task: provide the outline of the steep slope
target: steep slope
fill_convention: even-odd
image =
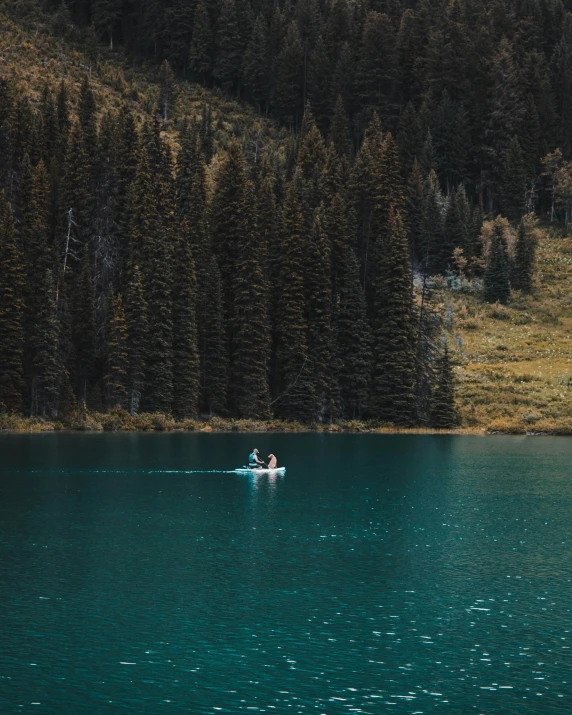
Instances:
[[[85,41],[75,42],[56,36],[49,24],[38,22],[26,15],[24,20],[13,19],[13,8],[9,15],[0,4],[0,72],[12,77],[35,105],[38,101],[47,82],[54,90],[62,80],[68,83],[73,104],[77,99],[83,77],[88,73],[100,114],[109,109],[117,109],[126,102],[140,118],[152,116],[160,100],[160,70],[156,65],[142,61],[132,61],[120,50],[111,52],[105,46],[95,46],[91,60]],[[253,151],[265,142],[287,139],[288,134],[274,123],[260,118],[249,104],[231,100],[220,92],[208,90],[198,84],[176,81],[176,99],[165,128],[173,143],[173,149],[177,149],[174,130],[187,117],[197,117],[207,105],[215,130],[215,143],[225,146],[233,135],[241,135],[246,145],[251,144]]]

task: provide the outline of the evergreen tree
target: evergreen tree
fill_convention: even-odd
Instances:
[[[477,246],[482,226],[482,220],[481,213],[478,207],[472,208],[468,200],[464,185],[457,188],[456,199],[458,207],[458,214],[460,218],[459,229],[459,234],[462,242],[458,244],[463,250],[465,258],[470,259],[475,256]]]
[[[449,354],[446,344],[438,360],[436,368],[436,382],[431,401],[431,406],[430,425],[435,429],[450,429],[454,427],[458,424],[458,419],[455,407],[454,388],[454,377]]]
[[[25,153],[20,169],[20,183],[16,210],[20,217],[19,236],[22,249],[25,257],[29,254],[29,247],[34,238],[34,231],[33,227],[35,219],[34,192],[34,180],[33,171],[29,155]]]
[[[334,144],[331,141],[326,150],[325,156],[325,160],[320,181],[321,198],[326,207],[337,193],[342,193],[346,196],[347,181],[349,168],[348,163],[345,159],[337,154]]]
[[[226,91],[237,90],[241,75],[243,55],[242,48],[242,40],[240,33],[239,22],[235,0],[223,0],[220,12],[216,37],[217,47],[216,59],[213,72],[214,76]]]
[[[409,8],[403,14],[400,23],[397,39],[397,50],[400,86],[400,92],[403,104],[408,105],[413,95],[419,91],[418,69],[423,57],[424,52],[418,18],[413,9]],[[428,31],[429,27],[424,28]]]
[[[160,69],[160,105],[163,121],[167,122],[176,100],[176,88],[174,74],[168,61],[164,59]]]
[[[92,0],[91,13],[92,11],[92,20],[96,29],[100,35],[107,35],[111,50],[113,50],[113,40],[115,28],[121,17],[122,8],[122,4],[121,0]]]
[[[293,21],[288,27],[287,33],[281,51],[276,59],[275,68],[275,82],[273,106],[278,116],[286,123],[293,127],[297,126],[302,114],[303,104],[303,75],[304,53],[297,24]]]
[[[59,211],[56,241],[57,260],[60,273],[71,272],[71,284],[75,274],[79,269],[79,259],[89,239],[91,198],[86,191],[86,186],[90,185],[91,170],[89,158],[85,151],[81,127],[77,124],[73,127],[69,140],[69,146],[65,156],[64,173],[58,197]]]
[[[354,7],[346,0],[334,0],[331,5],[326,20],[326,24],[324,35],[327,41],[328,52],[333,56],[344,43],[352,41],[355,39],[357,29],[354,17]]]
[[[514,287],[521,290],[524,294],[531,294],[533,289],[533,280],[535,267],[536,253],[536,241],[531,222],[522,219],[519,224],[515,249],[515,258]]]
[[[214,153],[214,135],[212,123],[212,113],[210,107],[211,106],[204,102],[202,109],[201,118],[199,126],[199,132],[202,150],[206,163],[210,162]]]
[[[129,246],[129,235],[131,223],[130,214],[130,192],[136,178],[138,157],[138,133],[133,114],[126,104],[123,104],[119,112],[115,141],[113,148],[114,157],[113,166],[115,190],[115,196],[114,219],[116,227],[118,249],[120,256],[120,264],[122,271],[126,274]]]
[[[210,226],[215,242],[214,247],[220,269],[224,300],[225,331],[230,349],[233,344],[235,331],[233,309],[234,305],[233,290],[233,281],[235,276],[238,247],[243,244],[247,228],[246,193],[246,166],[243,152],[237,140],[232,140],[219,168],[210,210],[211,215]]]
[[[347,255],[340,280],[339,305],[337,316],[338,358],[340,363],[339,378],[343,414],[352,419],[360,419],[364,416],[368,402],[372,364],[370,325],[367,318],[367,307],[365,297],[359,278],[359,265],[354,252],[350,250]]]
[[[441,269],[450,268],[452,263],[453,251],[457,248],[461,248],[465,258],[469,259],[472,255],[472,250],[470,234],[470,212],[464,192],[461,187],[458,192],[453,189],[449,197],[445,219],[443,248],[437,258],[437,264],[441,264]]]
[[[428,178],[426,195],[423,207],[423,214],[421,226],[421,249],[419,258],[422,265],[422,271],[425,275],[443,270],[443,265],[440,261],[444,254],[451,256],[448,252],[447,239],[445,235],[446,202],[440,189],[438,179],[435,172],[431,172]]]
[[[147,142],[141,142],[138,152],[138,158],[135,176],[129,191],[128,209],[129,225],[127,252],[127,261],[130,266],[139,265],[146,279],[148,275],[144,257],[147,245],[159,229],[159,222],[157,189],[151,169]]]
[[[84,151],[89,163],[91,171],[96,158],[98,148],[97,141],[97,107],[94,94],[89,81],[88,75],[84,75],[80,89],[80,93],[78,105],[78,113],[79,123],[81,130],[81,139]]]
[[[57,145],[56,154],[61,164],[65,157],[68,145],[69,134],[71,130],[70,105],[69,95],[67,86],[62,79],[59,89],[56,100],[57,128],[57,134],[58,138]]]
[[[56,105],[50,87],[47,83],[43,86],[40,102],[41,138],[41,144],[43,148],[41,159],[46,167],[50,167],[52,161],[56,155],[58,142],[58,129]]]
[[[270,66],[274,75],[276,60],[280,52],[286,32],[285,19],[280,9],[280,5],[275,5],[270,23],[269,38]]]
[[[248,184],[246,188],[248,199],[245,206],[247,217],[247,224],[243,233],[238,237],[236,269],[233,280],[234,306],[234,341],[231,366],[231,398],[233,410],[239,417],[265,419],[269,416],[269,397],[268,376],[270,352],[270,344],[268,320],[268,287],[264,271],[267,247],[264,242],[264,235],[259,224],[258,209],[253,184]]]
[[[298,25],[303,44],[306,49],[314,46],[318,38],[321,23],[320,8],[317,0],[301,0],[295,5],[294,17]]]
[[[429,81],[439,93],[446,87],[454,100],[459,100],[464,98],[467,92],[468,51],[470,46],[469,30],[466,20],[465,5],[463,0],[449,0],[446,10],[445,19],[442,31],[432,33],[432,41],[429,48]]]
[[[501,195],[502,207],[506,216],[512,220],[516,220],[521,217],[524,211],[526,196],[526,170],[522,150],[517,136],[515,135],[512,141],[504,163],[504,169],[501,181]]]
[[[2,191],[0,195],[0,410],[16,411],[21,409],[24,385],[23,363],[24,341],[23,325],[24,319],[24,304],[23,299],[24,277],[21,254],[16,244],[15,229],[10,205]]]
[[[495,220],[491,242],[487,258],[487,263],[484,278],[484,299],[490,303],[498,302],[504,304],[508,302],[510,298],[509,269],[509,264],[507,250],[507,244],[505,234],[505,226],[501,218],[500,216]]]
[[[196,277],[196,289],[195,312],[198,334],[198,342],[201,366],[205,359],[204,350],[203,329],[207,322],[207,315],[210,308],[207,298],[207,284],[209,279],[210,255],[211,251],[208,235],[206,182],[206,169],[201,147],[200,138],[197,127],[189,125],[183,134],[181,149],[177,158],[176,194],[177,210],[177,220],[186,223],[190,248],[194,261]],[[201,367],[201,374],[205,373]]]
[[[490,117],[485,132],[487,162],[491,167],[491,191],[495,193],[501,190],[504,168],[504,160],[509,152],[514,135],[518,136],[525,111],[525,106],[520,75],[515,62],[513,48],[506,39],[502,39],[497,53],[493,60],[491,69],[492,79],[492,88],[490,94]]]
[[[130,279],[127,288],[125,311],[125,317],[127,329],[127,346],[128,368],[127,383],[129,412],[134,415],[138,412],[144,389],[145,379],[145,354],[148,336],[148,313],[144,293],[142,276],[140,268],[136,265],[132,267]]]
[[[281,248],[281,237],[279,228],[275,182],[276,178],[271,167],[264,160],[260,172],[255,176],[256,188],[258,199],[258,224],[263,243],[266,247],[266,260],[265,273],[268,284],[268,304],[269,324],[273,327],[279,288],[278,284]]]
[[[435,379],[435,367],[439,350],[437,343],[438,336],[441,331],[441,319],[438,301],[438,294],[435,290],[435,280],[423,273],[422,278],[421,293],[418,312],[417,331],[415,390],[416,414],[419,423],[428,425],[430,423],[431,401]]]
[[[437,171],[438,167],[438,161],[432,136],[431,131],[427,130],[426,137],[421,149],[419,161],[423,174],[427,175],[432,171]]]
[[[379,158],[377,185],[375,200],[375,210],[379,221],[385,223],[391,206],[401,215],[405,212],[406,192],[401,170],[398,147],[392,135],[389,131],[384,137]]]
[[[355,53],[353,48],[347,40],[341,46],[337,55],[331,78],[331,93],[333,97],[341,96],[346,110],[350,117],[354,115],[357,103],[356,94],[355,70],[356,64]]]
[[[146,247],[145,262],[147,275],[144,283],[150,309],[148,315],[149,326],[145,351],[145,370],[146,380],[144,398],[144,407],[151,412],[170,413],[173,400],[173,364],[172,277],[170,247],[165,229],[160,226],[158,230],[150,239]]]
[[[374,365],[370,409],[371,414],[375,419],[405,426],[412,424],[414,417],[415,341],[411,273],[406,235],[400,214],[391,210],[384,238],[376,242],[376,273],[374,285]]]
[[[353,167],[349,183],[349,192],[357,226],[357,250],[361,268],[362,281],[368,300],[371,296],[371,248],[376,235],[374,227],[375,221],[376,198],[380,182],[381,148],[383,137],[379,119],[375,113],[366,132],[366,135]]]
[[[6,78],[0,75],[0,191],[4,190],[8,195],[12,184],[12,178],[13,164],[15,156],[14,137],[14,133],[13,129],[15,108],[13,83]]]
[[[311,380],[308,350],[304,270],[305,253],[304,246],[304,220],[300,203],[295,184],[291,183],[288,189],[282,213],[282,250],[279,282],[280,288],[276,318],[278,381],[278,393],[275,400],[278,414],[285,419],[306,422],[312,419],[315,401],[313,386]]]
[[[13,145],[15,153],[15,157],[18,163],[22,161],[25,154],[27,153],[34,165],[39,158],[39,150],[36,120],[31,104],[27,96],[23,96],[15,101],[15,109],[13,117]]]
[[[330,133],[332,142],[339,157],[349,158],[351,152],[351,147],[349,131],[349,124],[347,115],[345,111],[342,95],[338,95],[335,105],[331,124]]]
[[[95,326],[94,285],[88,248],[83,249],[79,273],[74,283],[71,297],[72,313],[72,337],[76,362],[73,377],[75,384],[75,391],[80,403],[85,403],[89,391],[92,386],[94,377],[96,348],[95,333]]]
[[[189,64],[191,71],[202,77],[203,85],[206,81],[206,78],[211,68],[211,57],[212,33],[209,15],[204,0],[199,0],[195,8],[192,36],[189,55]]]
[[[123,306],[122,296],[119,294],[112,298],[112,307],[109,313],[110,317],[108,333],[107,369],[105,379],[106,401],[109,407],[127,408],[128,392],[127,387],[128,383],[129,365],[127,323]]]
[[[205,320],[201,332],[201,391],[202,397],[201,402],[209,415],[224,413],[226,407],[228,384],[228,354],[225,336],[223,310],[223,296],[221,276],[216,259],[212,256],[208,271],[208,278],[205,291],[208,310],[205,314]]]
[[[442,273],[451,269],[453,253],[454,249],[459,247],[464,248],[465,242],[463,221],[460,215],[455,189],[453,187],[447,201],[445,217],[442,237],[442,241],[436,247],[434,258],[433,267],[437,272]]]
[[[148,127],[143,129],[142,138],[147,145],[151,173],[155,186],[155,203],[157,214],[157,218],[160,228],[164,232],[168,247],[172,246],[176,203],[174,167],[172,152],[169,144],[161,135],[161,128],[159,120],[155,117],[152,128]]]
[[[312,230],[313,218],[313,213],[321,201],[321,186],[322,172],[326,157],[326,151],[323,139],[317,126],[312,122],[307,131],[302,136],[295,169],[295,176],[306,220],[306,229],[308,233]]]
[[[269,33],[267,24],[262,14],[259,14],[254,25],[251,37],[244,56],[243,65],[243,76],[244,82],[259,110],[267,106],[270,90],[270,66]]]
[[[533,94],[529,93],[526,100],[526,108],[519,139],[520,146],[527,148],[523,154],[524,170],[527,181],[533,181],[537,175],[539,167],[541,154],[542,132],[536,103]]]
[[[368,13],[364,23],[361,41],[358,77],[362,107],[377,111],[383,119],[384,125],[391,126],[393,121],[395,84],[397,79],[397,58],[395,33],[388,15],[372,11]]]
[[[40,161],[32,174],[28,167],[22,176],[20,236],[23,253],[26,280],[25,291],[25,326],[26,348],[25,355],[26,371],[31,383],[31,408],[34,413],[39,409],[43,413],[47,406],[38,396],[35,369],[37,353],[47,349],[43,360],[47,360],[51,345],[57,350],[57,335],[53,333],[52,319],[56,318],[55,307],[52,317],[50,310],[54,289],[52,288],[53,276],[51,271],[53,260],[49,243],[50,223],[50,194],[49,179],[43,161]],[[55,409],[57,405],[57,395],[50,395],[50,409]],[[57,374],[53,385],[57,386]],[[30,167],[27,161],[24,166]]]
[[[422,247],[422,240],[424,224],[424,208],[426,189],[418,160],[414,159],[413,165],[408,180],[406,192],[406,201],[408,221],[408,232],[410,253],[412,260],[416,263],[422,263],[426,256]]]
[[[186,70],[192,32],[195,7],[195,3],[181,2],[176,0],[172,3],[170,3],[165,7],[164,14],[165,28],[163,37],[168,38],[164,51],[165,58],[168,60],[172,67],[179,68]]]
[[[464,106],[460,104],[455,107],[451,130],[449,134],[444,157],[443,158],[442,167],[449,185],[463,183],[468,183],[470,179],[468,166],[469,162],[469,156],[472,145],[471,136],[471,129],[468,115]]]
[[[95,193],[93,197],[93,208],[90,224],[90,243],[93,256],[94,270],[95,324],[97,334],[103,334],[109,321],[108,312],[110,305],[109,297],[111,292],[119,290],[122,266],[121,261],[123,249],[123,236],[119,235],[116,212],[118,193],[118,186],[115,162],[116,141],[118,129],[116,112],[105,112],[100,125],[98,159],[95,165]],[[102,368],[105,357],[105,347],[102,340],[97,340],[96,345],[98,359]],[[102,382],[98,375],[97,389],[93,396],[103,406]]]
[[[559,41],[556,46],[551,60],[554,92],[559,116],[559,124],[557,138],[558,144],[567,155],[571,147],[570,135],[572,124],[572,19],[567,12],[562,28],[562,33]]]
[[[57,309],[54,278],[51,270],[47,268],[40,277],[36,285],[37,294],[42,296],[34,321],[33,340],[30,340],[33,349],[32,358],[32,365],[31,414],[53,418],[57,416],[59,396],[59,385],[61,378],[61,369],[58,352],[59,336],[59,327],[57,317]]]
[[[339,413],[339,396],[338,375],[339,367],[337,359],[335,341],[332,287],[332,272],[330,250],[324,224],[323,211],[317,211],[310,241],[307,266],[308,324],[308,350],[311,380],[316,401],[314,411],[315,418],[321,422],[331,422]]]
[[[312,107],[317,125],[321,132],[325,135],[329,128],[332,109],[331,83],[332,65],[324,39],[320,36],[309,59],[309,69],[307,75],[307,95]]]
[[[72,386],[70,377],[68,372],[64,370],[61,378],[59,390],[58,416],[65,419],[70,417],[78,409],[77,399]]]
[[[198,342],[195,305],[196,301],[196,286],[195,265],[191,249],[191,240],[188,223],[182,222],[175,250],[175,262],[177,269],[173,277],[173,364],[174,392],[173,413],[179,419],[193,416],[197,413],[199,390],[199,365]]]
[[[337,294],[340,277],[343,272],[349,249],[353,247],[354,241],[350,231],[350,222],[348,218],[348,208],[341,193],[337,192],[332,196],[323,213],[320,228],[325,231],[329,246],[329,261],[331,268],[330,274],[332,283],[332,288]]]
[[[422,137],[420,124],[413,104],[410,101],[406,106],[401,117],[399,135],[400,159],[405,175],[409,175],[413,167],[414,161],[419,159],[421,153]]]

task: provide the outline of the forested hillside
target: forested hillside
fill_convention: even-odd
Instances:
[[[180,421],[201,415],[328,424],[342,420],[442,428],[483,423],[467,390],[467,372],[460,368],[462,407],[455,408],[453,365],[468,359],[459,333],[483,305],[529,304],[540,299],[536,260],[540,220],[565,233],[572,204],[572,15],[560,0],[409,3],[302,0],[292,5],[234,0],[162,3],[86,0],[57,6],[5,2],[0,79],[0,409],[59,421],[78,411],[170,414]]]

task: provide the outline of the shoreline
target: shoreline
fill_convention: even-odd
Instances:
[[[141,413],[134,416],[122,411],[113,411],[106,413],[79,411],[60,421],[53,421],[35,417],[29,418],[16,415],[0,415],[0,433],[9,434],[38,433],[43,434],[69,432],[94,433],[156,433],[179,432],[214,433],[304,433],[327,434],[382,434],[508,436],[572,436],[572,422],[531,425],[523,425],[516,423],[501,426],[494,422],[490,425],[461,426],[449,429],[433,429],[425,427],[398,427],[393,425],[354,420],[342,421],[331,424],[316,424],[308,425],[278,420],[252,420],[215,417],[211,418],[176,420],[164,414]]]

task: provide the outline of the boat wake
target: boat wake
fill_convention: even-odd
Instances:
[[[189,470],[141,469],[94,469],[82,468],[78,469],[72,468],[64,469],[35,469],[15,470],[19,472],[24,472],[28,474],[40,473],[45,474],[88,474],[92,475],[107,474],[180,474],[234,474],[236,470],[209,470],[205,469]]]

